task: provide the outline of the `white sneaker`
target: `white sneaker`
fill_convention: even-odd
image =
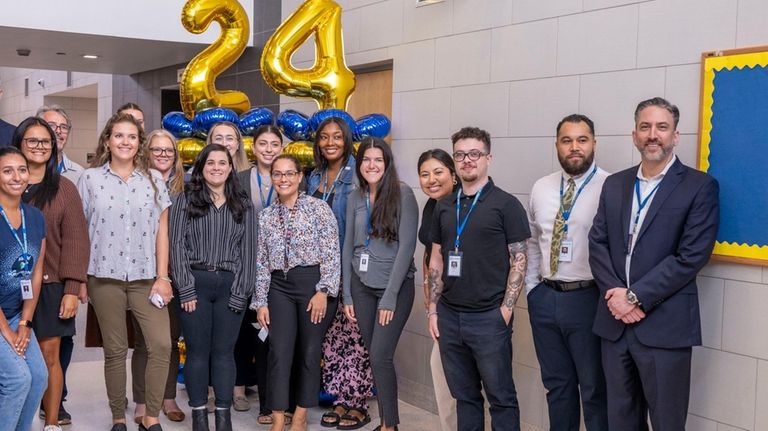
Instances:
[[[58,425],[47,425],[44,427],[44,431],[62,431],[62,428]]]

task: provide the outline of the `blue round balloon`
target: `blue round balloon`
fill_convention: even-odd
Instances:
[[[252,135],[255,129],[263,125],[272,124],[274,120],[274,115],[270,109],[262,107],[258,107],[249,110],[241,115],[239,121],[239,127],[241,132],[245,135]]]
[[[327,109],[318,111],[311,116],[309,122],[310,133],[314,136],[320,124],[325,120],[332,117],[340,118],[346,122],[352,132],[354,133],[356,126],[355,121],[352,116],[343,110],[337,109]]]
[[[305,141],[310,139],[308,128],[309,118],[304,114],[294,110],[287,110],[278,114],[276,122],[277,125],[285,136],[292,141]]]
[[[217,123],[226,121],[237,125],[239,122],[239,118],[235,112],[229,109],[218,107],[206,109],[197,113],[192,121],[194,132],[199,134],[206,135],[212,126]]]
[[[162,127],[177,138],[191,137],[194,131],[191,121],[187,119],[183,112],[177,111],[173,111],[165,115],[162,120]]]
[[[379,138],[383,138],[388,135],[391,129],[391,122],[384,114],[371,114],[360,117],[356,122],[356,126],[354,132],[354,140],[359,141],[367,136],[371,136]]]

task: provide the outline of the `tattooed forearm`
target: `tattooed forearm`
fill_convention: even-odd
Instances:
[[[442,271],[438,269],[434,268],[430,268],[429,271],[428,280],[430,288],[430,304],[437,304],[441,296],[443,288]]]
[[[524,283],[527,267],[527,249],[525,240],[508,245],[510,260],[510,270],[508,276],[506,290],[503,303],[508,309],[513,309],[522,290]]]

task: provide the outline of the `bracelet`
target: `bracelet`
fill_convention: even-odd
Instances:
[[[172,280],[167,276],[159,276],[155,278],[157,279],[166,281],[170,284],[172,284]]]
[[[435,311],[431,312],[428,311],[426,314],[427,319],[428,318],[434,315],[437,316],[438,314],[439,313]]]

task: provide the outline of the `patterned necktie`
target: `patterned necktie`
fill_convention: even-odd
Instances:
[[[565,220],[563,216],[563,210],[570,210],[573,203],[575,184],[574,180],[571,178],[567,181],[568,185],[561,205],[555,219],[551,243],[550,266],[551,273],[550,276],[553,277],[557,271],[558,267],[561,244],[565,230]]]

